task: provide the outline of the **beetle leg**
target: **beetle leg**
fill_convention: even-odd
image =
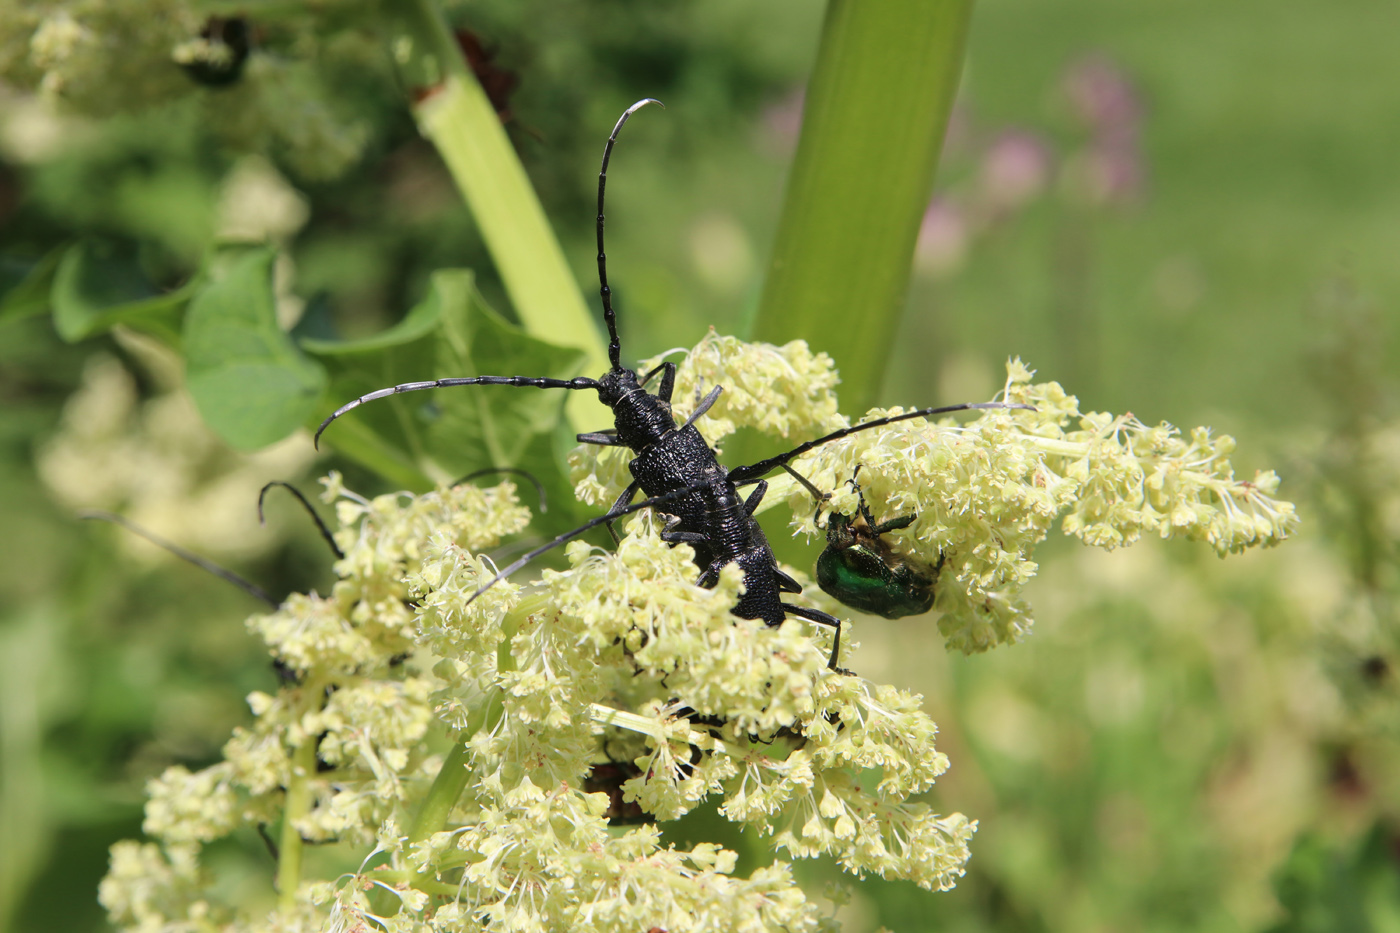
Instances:
[[[669,544],[685,543],[692,544],[697,544],[708,543],[710,540],[709,536],[703,533],[695,532],[667,532],[663,531],[660,535],[661,540]]]
[[[785,612],[819,624],[830,626],[835,630],[832,653],[829,660],[828,667],[834,671],[843,671],[837,665],[840,649],[840,641],[842,621],[838,618],[817,610],[781,602],[781,606]]]
[[[697,407],[687,419],[680,429],[690,427],[695,421],[709,410],[714,404],[723,390],[723,386],[717,386],[700,401]]]
[[[725,565],[725,561],[716,561],[704,570],[699,576],[696,581],[696,585],[705,588],[711,588],[717,584],[720,571]]]
[[[674,531],[675,526],[679,524],[681,520],[680,516],[670,515],[659,535],[662,541],[669,544],[686,543],[690,544],[709,543],[709,535],[699,532]]]
[[[872,526],[872,533],[877,537],[891,531],[898,530],[909,526],[916,520],[917,516],[912,514],[897,518]]]
[[[796,594],[802,592],[802,586],[797,581],[774,565],[773,573],[780,592]]]
[[[858,513],[865,521],[868,527],[873,528],[876,523],[864,498],[863,490],[856,480],[861,466],[857,465],[852,477],[848,482],[857,494],[858,498]]]
[[[617,514],[630,505],[639,488],[639,484],[634,481],[624,491],[609,509],[604,519],[610,518]],[[615,543],[620,545],[621,539],[614,527],[613,522],[609,520],[605,522],[607,528]]]
[[[676,375],[676,364],[672,362],[663,362],[646,374],[639,383],[643,388],[658,372],[662,372],[662,380],[657,393],[657,397],[669,403],[672,397]]]
[[[822,492],[808,479],[786,464],[781,464],[782,468],[807,489],[816,502],[813,519],[814,526],[819,530],[824,530],[819,521],[820,513],[823,505],[830,500],[831,494]]]
[[[583,444],[590,444],[602,446],[627,446],[618,440],[614,428],[597,432],[583,433],[576,435],[577,442]]]
[[[762,500],[767,491],[768,485],[766,481],[759,481],[754,490],[745,501],[744,506],[747,513],[751,517]]]

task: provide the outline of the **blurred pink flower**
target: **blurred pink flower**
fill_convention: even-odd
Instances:
[[[1070,194],[1095,205],[1127,204],[1139,200],[1145,186],[1145,168],[1139,148],[1135,145],[1113,145],[1100,143],[1091,145],[1071,158],[1065,166],[1065,182]]]
[[[953,272],[963,264],[969,244],[970,226],[964,210],[955,202],[945,196],[934,196],[921,222],[915,255],[916,269],[935,278],[941,278]]]
[[[1102,54],[1092,54],[1071,65],[1068,69],[1062,83],[1066,95],[1077,116],[1096,134],[1114,135],[1124,132],[1136,135],[1143,117],[1143,106],[1137,90],[1121,68]]]
[[[1096,205],[1128,203],[1137,200],[1145,187],[1146,167],[1141,145],[1141,128],[1144,117],[1144,107],[1137,89],[1121,68],[1100,53],[1085,58],[1069,67],[1062,82],[1064,92],[1074,112],[1089,128],[1090,138],[1086,148],[1069,159],[1065,169],[1065,183],[1070,193]]]
[[[798,85],[782,97],[764,108],[761,117],[762,134],[770,150],[779,155],[788,156],[794,151],[801,129],[805,96],[805,85]]]
[[[1003,213],[1020,207],[1040,194],[1046,186],[1051,169],[1052,155],[1049,147],[1041,137],[1029,131],[1014,129],[1004,131],[990,144],[982,160],[980,175],[980,195],[994,213]]]

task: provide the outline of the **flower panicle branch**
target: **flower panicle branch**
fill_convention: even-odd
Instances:
[[[1146,535],[1206,542],[1221,556],[1282,541],[1296,529],[1299,520],[1292,503],[1276,498],[1280,478],[1270,470],[1241,481],[1229,460],[1236,441],[1200,426],[1184,434],[1167,423],[1149,427],[1130,414],[1080,413],[1077,400],[1054,382],[1032,383],[1033,373],[1018,359],[1008,362],[1004,401],[1034,406],[1035,410],[985,410],[975,418],[913,419],[870,430],[813,451],[794,465],[820,489],[832,491],[822,509],[854,517],[861,495],[877,521],[913,514],[915,521],[890,535],[895,550],[937,576],[938,625],[950,647],[970,653],[1021,639],[1032,626],[1032,612],[1019,593],[1037,569],[1033,550],[1058,520],[1063,531],[1090,545],[1110,549],[1131,544]],[[801,486],[787,484],[794,531],[817,535],[812,498]],[[871,409],[863,421],[902,413],[897,409]]]

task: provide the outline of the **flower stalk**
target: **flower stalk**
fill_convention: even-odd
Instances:
[[[416,99],[411,110],[421,132],[436,147],[475,220],[525,332],[555,344],[579,349],[587,353],[586,373],[602,372],[609,365],[598,325],[585,302],[537,196],[494,107],[476,79],[434,0],[414,0],[395,7],[401,29],[389,47]],[[588,416],[578,423],[595,423],[602,408],[588,393],[570,393],[569,416]]]
[[[286,798],[278,852],[277,885],[279,907],[285,914],[296,910],[298,890],[300,885],[303,849],[304,843],[297,823],[310,812],[312,799],[311,777],[316,771],[315,736],[305,735],[294,751],[286,793]]]

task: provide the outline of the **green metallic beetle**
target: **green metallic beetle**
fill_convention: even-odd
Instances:
[[[857,482],[858,468],[849,482],[859,498],[858,512],[854,517],[832,512],[825,527],[827,546],[816,561],[817,582],[824,591],[844,604],[858,610],[890,619],[927,613],[933,607],[936,583],[943,561],[931,568],[896,551],[882,536],[889,532],[908,527],[916,520],[916,515],[908,515],[876,523]],[[818,512],[831,495],[821,493],[806,479],[789,470],[818,499]]]

